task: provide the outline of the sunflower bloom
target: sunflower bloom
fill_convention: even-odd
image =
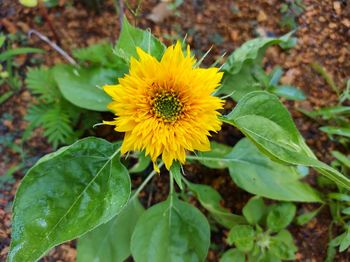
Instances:
[[[108,105],[109,109],[115,113],[116,117],[113,121],[104,121],[105,124],[115,125],[115,131],[126,132],[121,150],[122,154],[131,151],[140,151],[145,150],[145,154],[149,155],[155,166],[157,158],[161,156],[168,171],[175,159],[184,164],[186,157],[186,151],[210,151],[210,143],[208,137],[210,133],[219,131],[222,123],[218,118],[220,114],[217,110],[222,109],[223,101],[211,95],[219,85],[223,74],[216,68],[203,69],[194,67],[196,61],[190,54],[189,46],[184,54],[179,42],[175,45],[168,47],[160,61],[138,48],[137,52],[139,59],[131,58],[129,74],[119,79],[119,84],[103,86],[105,91],[114,100]]]

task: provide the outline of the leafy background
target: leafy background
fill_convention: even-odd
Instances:
[[[263,64],[268,71],[276,64],[282,65],[286,73],[282,80],[286,84],[291,84],[301,87],[308,96],[308,100],[303,102],[287,102],[286,104],[292,111],[298,125],[307,141],[322,160],[329,162],[333,158],[329,153],[337,144],[331,142],[318,129],[318,124],[302,116],[296,109],[302,107],[308,109],[336,103],[336,97],[332,89],[322,77],[308,65],[316,61],[326,67],[339,86],[347,76],[349,67],[346,63],[346,53],[342,48],[345,41],[344,26],[343,22],[347,15],[347,9],[341,6],[340,11],[332,1],[305,1],[307,8],[297,21],[300,25],[300,29],[296,34],[301,44],[286,53],[281,53],[277,47],[269,49]],[[188,40],[195,49],[198,55],[205,53],[211,45],[215,45],[210,56],[203,62],[208,66],[226,50],[230,52],[247,40],[261,34],[280,35],[290,30],[279,25],[283,16],[278,10],[279,1],[261,1],[252,6],[246,1],[224,1],[219,4],[212,1],[189,1],[181,6],[178,10],[187,20],[174,16],[167,18],[163,24],[153,24],[143,16],[136,22],[143,28],[151,27],[153,33],[166,42],[188,33]],[[49,10],[50,15],[55,17],[53,23],[60,45],[68,51],[76,47],[83,47],[103,39],[116,40],[119,31],[118,18],[115,14],[112,0],[101,5],[99,13],[90,10],[78,2],[70,6],[68,1],[62,1],[61,5]],[[7,171],[21,163],[28,168],[40,156],[52,150],[42,136],[42,130],[31,130],[32,138],[24,144],[27,151],[23,152],[21,136],[26,127],[23,119],[28,101],[33,100],[24,84],[20,84],[22,90],[1,106],[1,172]],[[223,204],[238,214],[250,196],[235,186],[228,177],[226,171],[209,170],[193,164],[186,166],[185,171],[191,181],[211,185],[219,191],[224,198]],[[300,259],[316,258],[325,253],[330,215],[324,211],[315,221],[302,228],[292,227],[291,230],[298,241]],[[2,27],[14,34],[22,35],[30,28],[36,28],[52,39],[57,39],[46,23],[40,22],[43,16],[38,10],[27,11],[14,3],[6,2],[0,12],[6,19],[1,21]],[[3,208],[0,213],[3,223],[1,223],[1,256],[5,255],[9,236],[9,211],[15,188],[11,185],[0,191],[4,200],[1,204]],[[23,56],[16,59],[23,72],[27,72],[26,67],[39,62],[49,66],[63,59],[44,44],[33,37],[29,44],[48,50],[48,54],[44,56]],[[167,176],[161,176],[153,181],[142,200],[146,206],[164,199],[167,192]],[[233,145],[241,135],[231,127],[225,126],[222,133],[214,138],[217,142]],[[74,257],[74,242],[61,246],[51,253],[51,257],[68,261]],[[208,259],[216,261],[218,251],[224,249],[222,237],[225,230],[218,228],[212,239],[213,243]],[[142,14],[150,14],[156,1],[145,1],[142,6]],[[117,139],[108,128],[97,128],[97,134],[112,139]],[[303,204],[299,208],[309,210],[318,206]],[[14,173],[17,180],[24,175],[22,170]],[[9,85],[1,85],[1,92],[9,90]],[[134,176],[135,184],[140,181],[140,177]],[[232,107],[232,101],[227,107]],[[312,177],[309,182],[314,183]]]

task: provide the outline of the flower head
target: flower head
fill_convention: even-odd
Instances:
[[[145,150],[146,155],[150,155],[153,162],[161,155],[167,169],[171,167],[173,161],[177,160],[181,163],[185,163],[186,151],[206,151],[210,150],[210,144],[208,138],[210,131],[217,132],[221,127],[221,122],[218,117],[220,114],[217,110],[222,108],[223,101],[211,95],[219,85],[222,75],[217,68],[204,69],[195,67],[196,60],[190,55],[189,46],[184,54],[179,42],[174,46],[168,47],[160,61],[138,48],[137,52],[139,59],[131,58],[129,74],[119,79],[119,85],[109,85],[104,87],[105,92],[111,96],[113,100],[107,107],[116,114],[114,121],[103,122],[115,126],[115,131],[126,132],[121,150],[122,154],[134,150],[140,151]]]

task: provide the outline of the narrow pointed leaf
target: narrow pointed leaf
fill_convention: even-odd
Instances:
[[[236,185],[249,192],[256,195],[278,200],[308,202],[322,202],[318,192],[305,183],[300,181],[301,177],[296,167],[275,162],[270,159],[257,149],[257,148],[249,139],[245,138],[237,143],[230,151],[224,155],[219,154],[216,156],[208,152],[201,153],[197,156],[188,156],[187,159],[196,159],[207,166],[217,168],[228,168],[231,177]],[[211,146],[215,151],[216,142]]]

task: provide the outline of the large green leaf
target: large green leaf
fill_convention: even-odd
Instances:
[[[107,222],[122,210],[129,198],[131,184],[127,169],[119,162],[120,152],[120,145],[112,144],[104,140],[90,137],[79,141],[70,146],[64,147],[59,150],[40,159],[28,172],[22,181],[16,195],[13,208],[12,239],[8,260],[11,262],[36,261],[54,246],[64,242],[78,237],[100,225]]]
[[[124,17],[123,21],[123,25],[120,36],[116,45],[115,52],[121,57],[128,63],[131,57],[138,57],[136,49],[138,47],[142,49],[146,52],[159,59],[161,58],[165,50],[165,45],[152,35],[150,31],[141,30],[141,29],[134,27],[129,23],[125,17]]]
[[[318,193],[307,184],[300,181],[301,177],[299,173],[295,167],[282,164],[273,161],[261,153],[255,145],[247,139],[243,139],[238,143],[237,143],[232,151],[232,152],[226,157],[237,160],[229,164],[229,169],[230,175],[234,182],[240,187],[253,194],[273,199],[288,201],[313,202],[323,202]]]
[[[203,207],[208,210],[215,220],[220,224],[228,228],[232,228],[235,224],[246,224],[244,217],[234,214],[230,212],[226,209],[220,205],[222,198],[220,194],[216,190],[211,187],[206,185],[202,185],[198,184],[188,183],[189,188],[196,196],[198,200]]]
[[[28,47],[21,47],[19,48],[10,49],[6,51],[5,51],[0,54],[0,60],[1,62],[6,60],[14,56],[19,55],[30,53],[44,53],[45,51],[41,49]]]
[[[122,76],[125,72],[119,72],[115,70],[99,67],[82,68],[78,69],[69,65],[57,65],[54,69],[54,77],[62,94],[67,100],[75,105],[86,109],[98,111],[108,111],[107,106],[111,101],[111,98],[102,90],[102,86],[106,84],[115,84],[118,77]]]
[[[130,244],[131,237],[137,222],[139,218],[144,211],[143,207],[136,197],[132,202],[129,202],[127,206],[113,219],[107,223],[103,224],[81,237],[78,242],[77,251],[77,262],[122,262],[131,255]]]
[[[176,199],[169,198],[168,200],[154,206],[149,209],[142,215],[137,224],[131,240],[131,252],[136,262],[157,262],[204,261],[207,254],[210,242],[210,230],[208,222],[203,214],[194,207],[189,204]]]
[[[256,91],[245,95],[230,114],[223,118],[224,121],[236,127],[257,145],[260,150],[271,158],[285,164],[300,165],[313,167],[322,174],[345,188],[350,189],[350,180],[333,168],[319,161],[308,147],[296,127],[289,113],[276,96],[262,91]]]
[[[228,168],[231,176],[233,180],[237,185],[250,193],[272,199],[289,201],[312,202],[322,202],[317,192],[305,183],[299,181],[301,177],[294,166],[288,166],[272,161],[258,150],[254,144],[247,139],[241,139],[230,152],[224,156],[215,157],[214,155],[205,152],[197,155],[199,156],[188,156],[187,159],[196,159],[207,163],[206,165],[224,168]],[[214,143],[211,147],[217,147]]]
[[[222,82],[222,86],[217,92],[223,94],[231,94],[231,97],[236,101],[246,94],[253,91],[262,89],[261,85],[253,75],[254,68],[261,65],[263,56],[267,47],[276,44],[282,44],[290,41],[291,33],[279,38],[275,38],[265,37],[253,39],[248,41],[234,51],[228,58],[222,69],[224,72],[224,76]]]

